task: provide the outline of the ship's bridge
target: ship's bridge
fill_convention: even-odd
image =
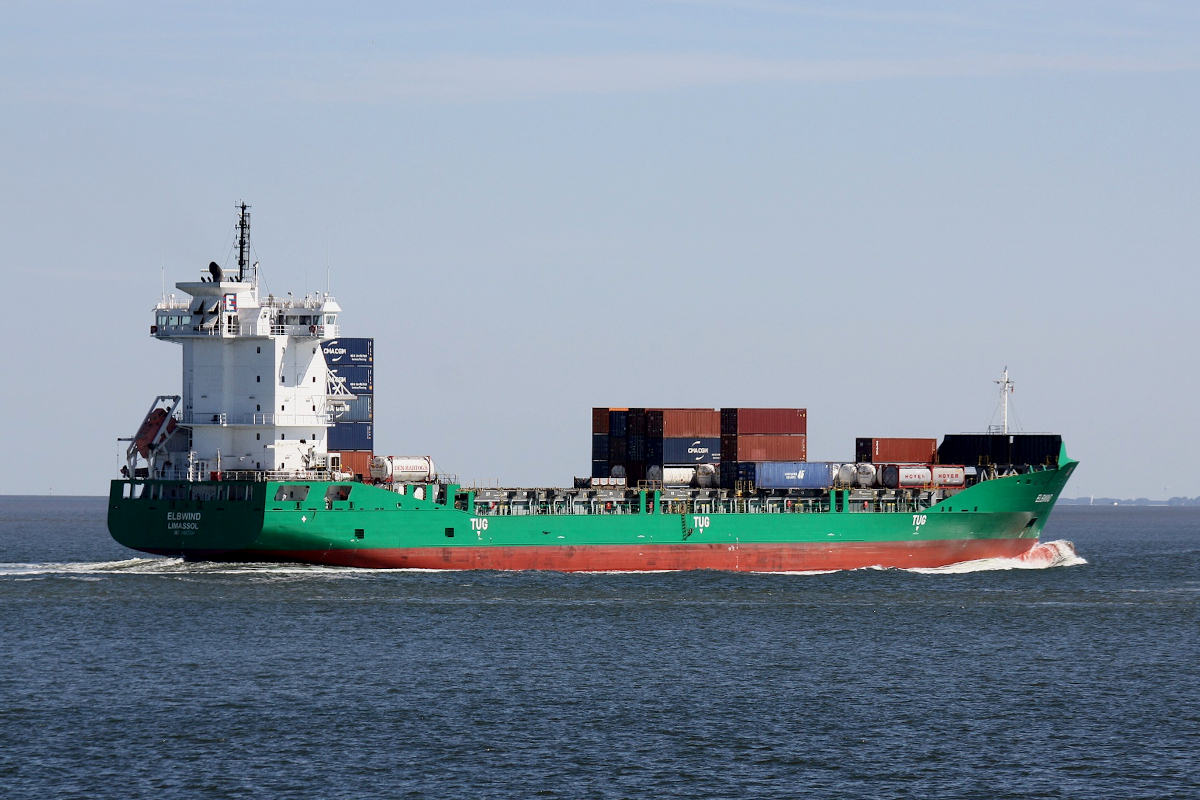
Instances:
[[[155,306],[151,334],[161,339],[200,337],[260,337],[287,336],[323,340],[339,337],[338,315],[342,309],[328,293],[309,294],[301,298],[268,296],[261,299],[256,285],[235,281],[178,282],[175,287],[191,296],[191,300],[171,294]]]

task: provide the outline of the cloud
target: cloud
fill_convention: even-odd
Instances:
[[[822,83],[925,78],[998,76],[1056,72],[1154,72],[1196,69],[1200,63],[1193,59],[1150,59],[1080,56],[999,55],[919,59],[807,60],[754,58],[731,55],[664,54],[619,54],[587,56],[488,57],[461,56],[360,65],[338,76],[291,81],[296,96],[311,101],[337,102],[468,101],[492,101],[569,94],[615,94],[701,87],[772,83]]]
[[[181,103],[296,103],[385,105],[418,102],[494,102],[566,95],[607,95],[723,86],[852,82],[910,79],[1007,76],[1050,73],[1141,73],[1196,70],[1200,59],[1161,57],[990,55],[910,59],[771,59],[722,54],[634,54],[502,56],[441,56],[418,59],[347,60],[343,57],[272,53],[234,64],[177,70],[150,78],[141,73],[61,73],[40,78],[0,80],[0,99],[129,108]]]

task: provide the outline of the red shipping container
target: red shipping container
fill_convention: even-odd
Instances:
[[[907,463],[930,464],[936,462],[937,442],[936,438],[872,438],[870,442],[870,462],[875,463]]]
[[[741,435],[721,437],[721,462],[798,461],[807,461],[807,435]]]
[[[339,453],[343,471],[348,471],[357,475],[361,475],[368,480],[370,479],[370,471],[369,466],[373,453],[369,451],[343,451]]]
[[[663,425],[662,436],[669,438],[684,438],[688,437],[703,438],[714,438],[721,435],[720,412],[713,409],[663,409]]]
[[[609,408],[592,408],[592,431],[594,434],[598,433],[605,434],[609,433]]]
[[[806,408],[739,408],[737,409],[722,409],[725,419],[722,433],[742,435],[764,435],[768,434],[779,435],[799,435],[807,433],[807,419]]]

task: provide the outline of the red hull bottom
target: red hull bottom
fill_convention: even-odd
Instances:
[[[1039,541],[1013,538],[903,542],[861,542],[830,545],[822,543],[688,544],[666,545],[513,546],[318,550],[275,551],[243,551],[225,554],[227,560],[291,561],[364,568],[463,570],[640,571],[704,569],[751,572],[793,572],[855,569],[868,567],[929,568],[988,558],[1016,558],[1027,554]]]

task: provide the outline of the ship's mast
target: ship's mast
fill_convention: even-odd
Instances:
[[[1009,434],[1008,416],[1009,406],[1009,395],[1013,392],[1015,385],[1014,381],[1009,380],[1007,365],[1003,371],[1000,380],[993,381],[1000,386],[1001,402],[1001,419],[1000,432],[1004,434]]]
[[[241,201],[236,207],[239,213],[238,228],[238,254],[239,282],[247,282],[248,275],[251,283],[257,283],[257,273],[256,266],[251,264],[249,251],[250,243],[249,239],[250,227],[250,206]]]

